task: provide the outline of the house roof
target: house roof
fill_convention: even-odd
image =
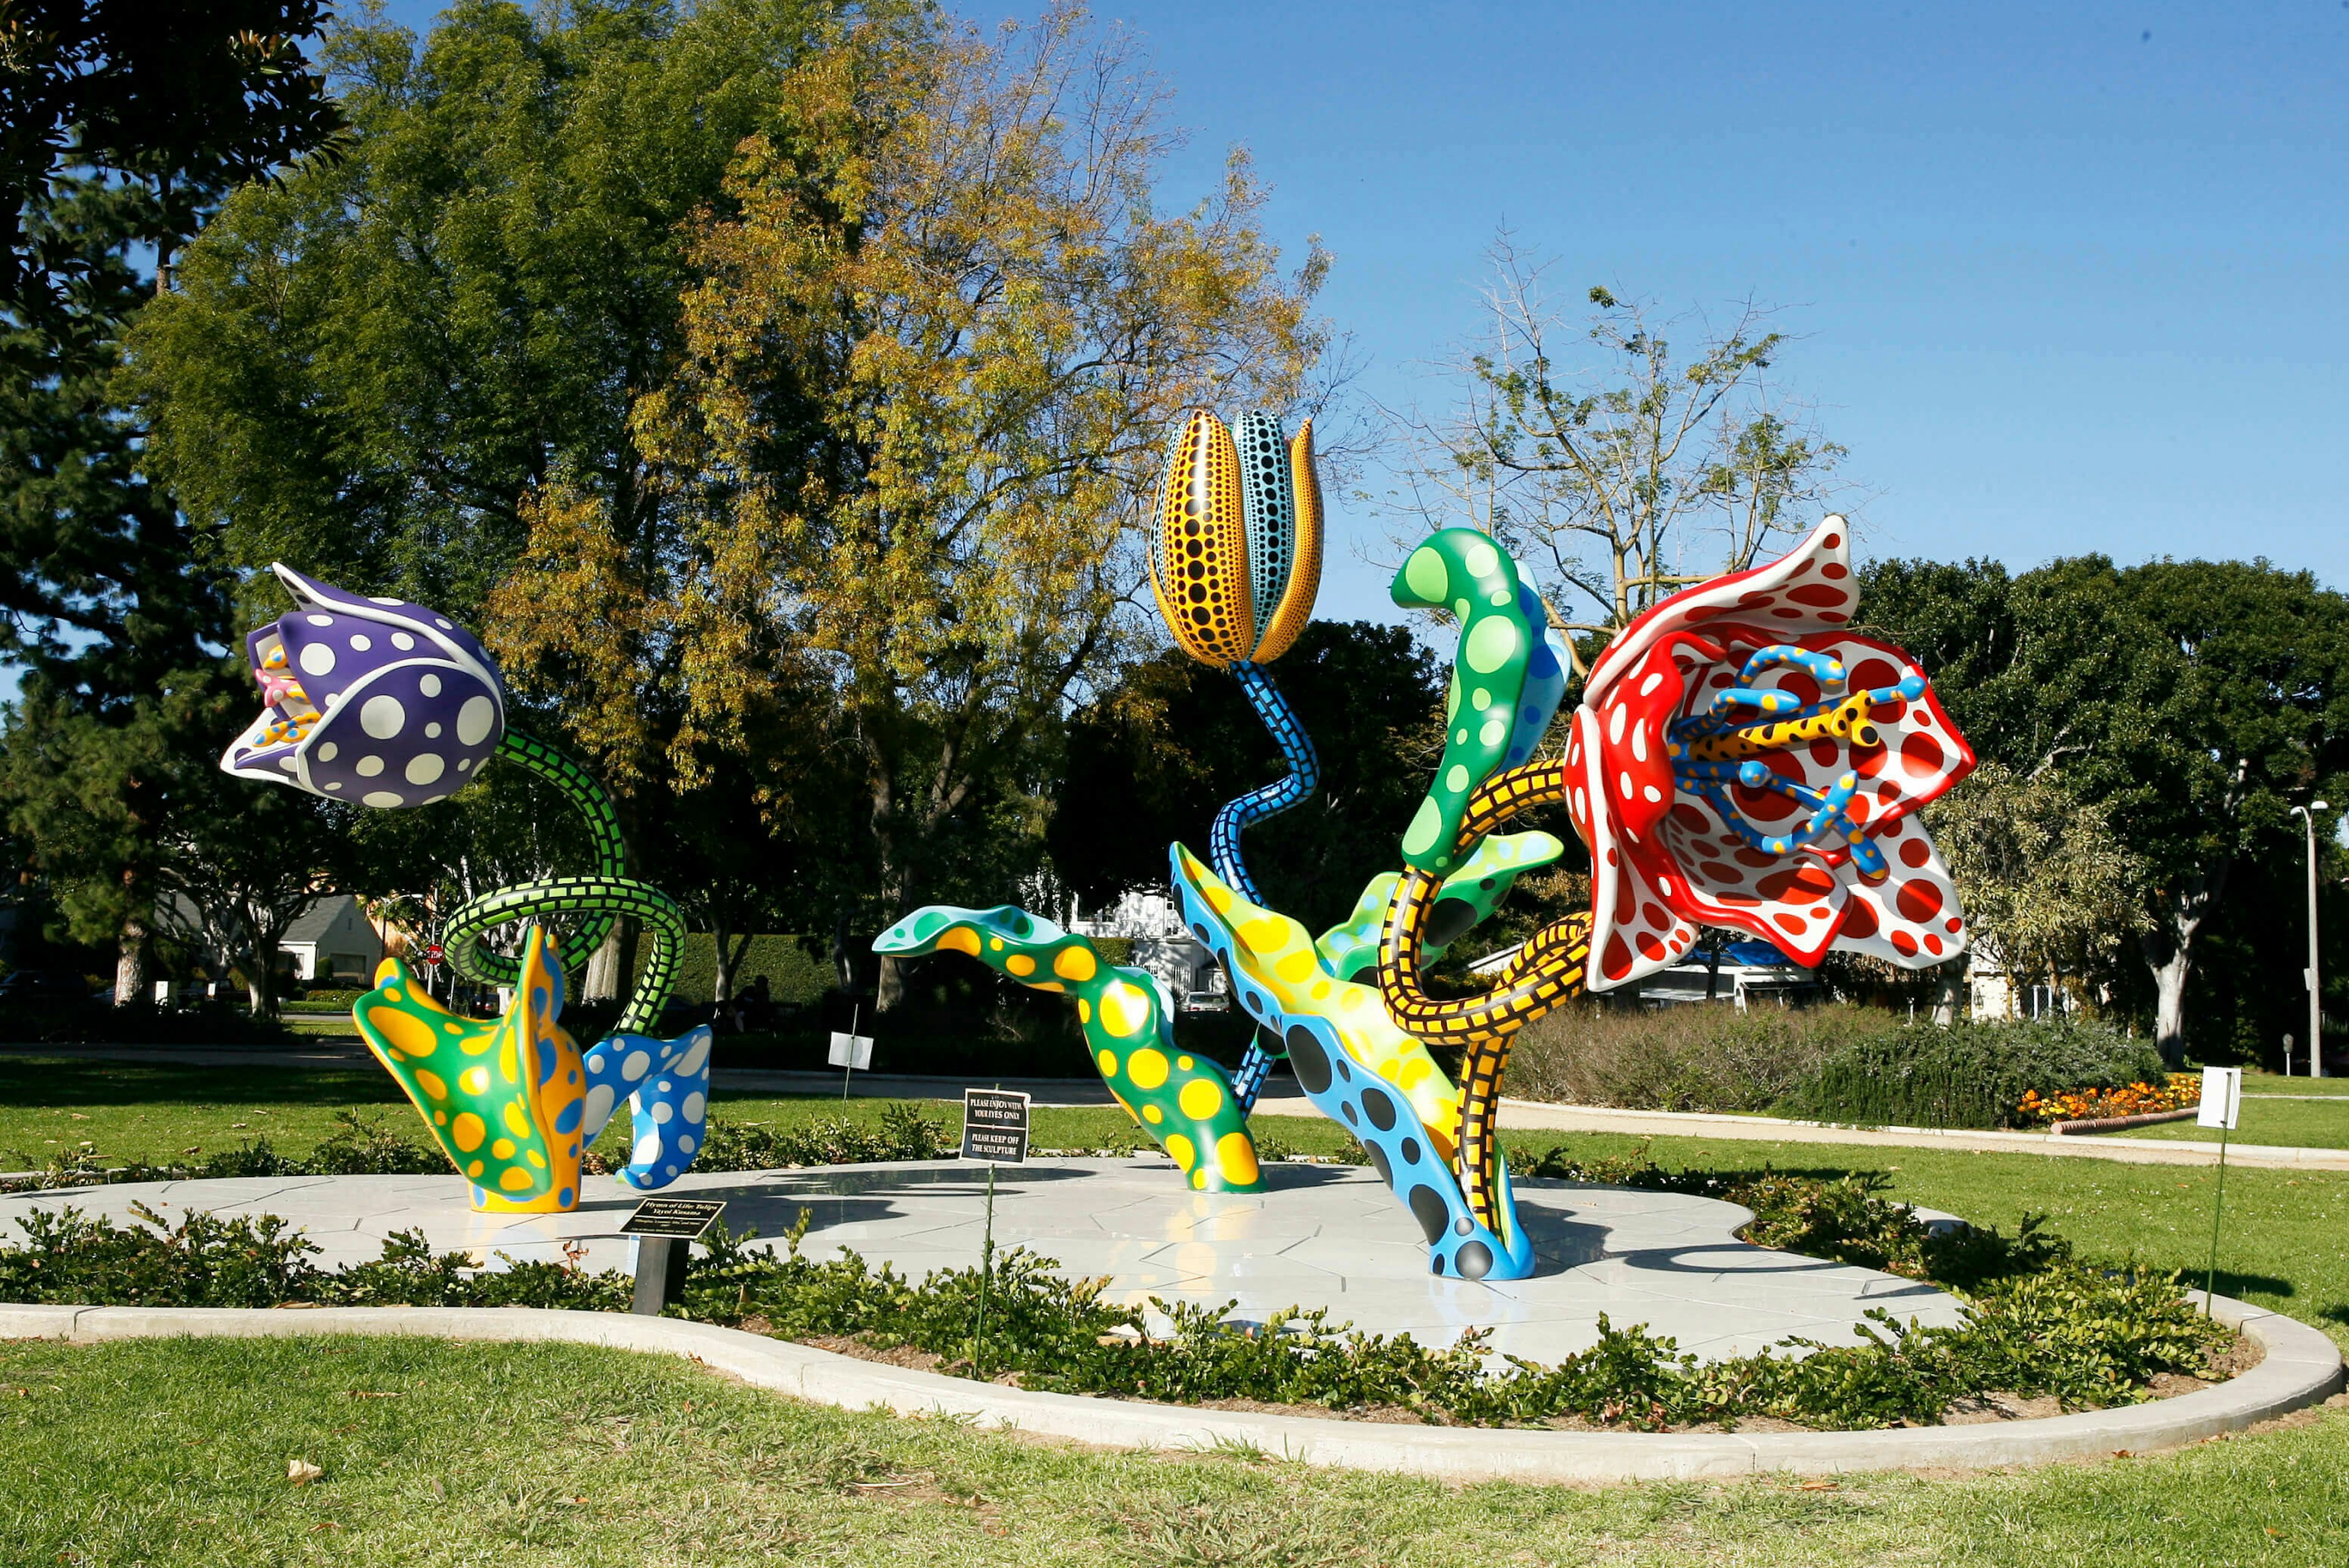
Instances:
[[[321,898],[310,906],[289,925],[281,940],[286,943],[316,943],[324,938],[329,929],[346,910],[355,907],[356,901],[350,895],[334,895]]]

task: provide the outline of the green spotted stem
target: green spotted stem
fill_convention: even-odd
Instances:
[[[467,902],[450,916],[442,936],[443,951],[457,973],[476,983],[511,987],[519,976],[520,960],[482,947],[482,937],[500,925],[519,920],[560,921],[557,951],[565,971],[582,970],[620,918],[636,919],[653,941],[653,951],[615,1028],[621,1033],[649,1033],[674,986],[680,962],[684,929],[682,912],[659,888],[626,876],[626,848],[612,800],[598,781],[574,760],[540,741],[508,728],[495,755],[511,760],[557,788],[580,811],[587,827],[596,869],[588,875],[547,878],[497,889]]]

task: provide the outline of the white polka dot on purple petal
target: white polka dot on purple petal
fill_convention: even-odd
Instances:
[[[377,739],[388,740],[398,735],[408,721],[405,708],[397,698],[386,693],[367,699],[361,709],[360,722],[367,733]]]

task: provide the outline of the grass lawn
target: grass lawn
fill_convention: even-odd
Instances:
[[[569,1347],[333,1338],[0,1346],[1,1564],[406,1563],[707,1565],[780,1562],[867,1564],[1277,1565],[1520,1563],[1999,1565],[2096,1568],[2117,1563],[2337,1568],[2349,1516],[2349,1410],[2327,1410],[2297,1428],[2155,1457],[1947,1480],[1895,1476],[1636,1485],[1582,1490],[1498,1484],[1460,1486],[1299,1466],[1243,1454],[1117,1453],[977,1434],[949,1420],[905,1420],[794,1404],[668,1358]],[[285,1480],[294,1458],[322,1467],[324,1478],[300,1488]]]
[[[1220,1455],[1101,1453],[790,1403],[678,1362],[573,1347],[331,1339],[311,1342],[159,1342],[92,1347],[0,1345],[0,1566],[39,1563],[380,1563],[717,1564],[781,1560],[851,1563],[1287,1564],[1514,1563],[1661,1564],[2337,1564],[2349,1524],[2349,1410],[2329,1410],[2303,1426],[2164,1456],[1979,1478],[1637,1485],[1582,1492],[1498,1484],[1464,1489]],[[1672,1137],[1646,1145],[1671,1166],[1885,1172],[1897,1195],[2005,1226],[2035,1210],[2089,1253],[2199,1269],[2207,1241],[2211,1172],[2043,1156]],[[406,1113],[390,1082],[373,1073],[0,1061],[0,1149],[88,1137],[111,1157],[156,1158],[267,1133],[282,1149],[305,1154],[344,1106]],[[2230,1171],[2221,1290],[2279,1307],[2349,1344],[2349,1172]],[[1133,1147],[1138,1137],[1120,1111],[1039,1110],[1040,1146]],[[843,1114],[839,1101],[720,1095],[720,1115],[779,1125]],[[1274,1117],[1259,1132],[1298,1151],[1336,1152],[1343,1135],[1321,1119]],[[1562,1142],[1588,1158],[1642,1147],[1625,1136],[1527,1133],[1510,1141],[1528,1155]],[[300,1489],[283,1479],[295,1457],[324,1466],[325,1480]],[[885,1101],[860,1100],[844,1114],[876,1119]]]
[[[2240,1107],[2238,1127],[2228,1136],[2235,1143],[2310,1147],[2349,1148],[2349,1095],[2284,1098],[2271,1092],[2257,1094],[2247,1090]],[[2220,1131],[2189,1120],[2135,1128],[2109,1137],[2176,1141],[2218,1141]]]

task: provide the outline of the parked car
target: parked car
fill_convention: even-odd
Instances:
[[[0,977],[0,1003],[62,1003],[88,1001],[91,994],[89,986],[79,977],[36,971],[17,971]]]

